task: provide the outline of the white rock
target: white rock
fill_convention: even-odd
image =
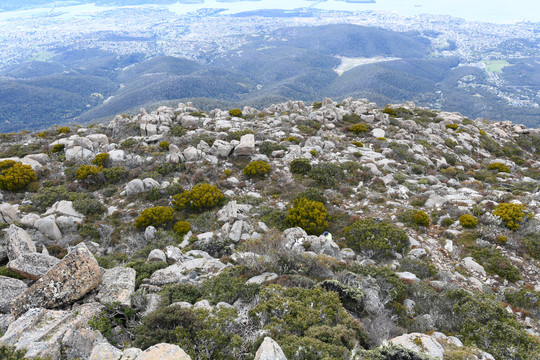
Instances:
[[[108,343],[102,343],[95,346],[88,360],[120,360],[122,356],[122,351],[113,346]]]
[[[384,138],[385,136],[385,131],[383,129],[377,128],[375,129],[373,129],[372,132],[373,137],[378,138]]]
[[[424,353],[437,358],[442,359],[444,354],[444,350],[443,346],[433,339],[431,336],[419,333],[410,333],[391,339],[390,342],[395,345],[400,345],[408,349],[415,351]]]
[[[34,243],[31,239],[28,233],[23,229],[17,226],[12,224],[9,228],[5,229],[7,246],[7,255],[10,261],[15,260],[19,256],[24,253],[31,253],[36,252],[36,248]]]
[[[45,216],[53,214],[57,214],[72,217],[84,218],[84,215],[78,212],[73,208],[73,204],[72,201],[69,201],[63,200],[53,204],[44,214]]]
[[[43,234],[49,238],[53,240],[57,241],[62,239],[62,235],[56,223],[54,216],[51,215],[44,218],[39,219],[34,222],[34,227]]]
[[[246,134],[241,137],[240,142],[235,148],[234,150],[234,154],[238,156],[247,156],[251,155],[254,151],[255,147],[255,138],[253,134]]]
[[[13,223],[20,220],[19,219],[19,218],[17,209],[10,204],[8,203],[3,203],[1,204],[0,205],[0,223],[14,224]]]
[[[144,192],[145,191],[145,187],[143,181],[139,179],[134,179],[127,184],[126,187],[125,191],[127,196],[133,195]]]
[[[479,273],[484,276],[486,276],[486,272],[483,266],[479,264],[471,257],[466,257],[462,259],[460,263],[467,271],[475,273]]]
[[[260,346],[256,353],[254,360],[287,360],[280,346],[273,339],[269,337],[265,337],[264,341]]]
[[[166,262],[166,256],[164,252],[162,250],[158,249],[155,249],[151,251],[147,258],[147,262]]]
[[[266,282],[274,280],[278,278],[278,275],[275,273],[264,272],[266,273],[260,274],[262,275],[255,276],[247,280],[245,284],[258,284],[260,285]]]

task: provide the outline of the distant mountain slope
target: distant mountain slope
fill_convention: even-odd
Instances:
[[[29,62],[10,67],[0,74],[0,132],[45,128],[55,123],[84,122],[93,121],[165,102],[196,98],[204,109],[218,100],[235,107],[249,105],[259,108],[290,99],[312,102],[327,96],[340,100],[346,97],[367,98],[381,105],[411,100],[420,105],[460,112],[471,118],[484,117],[494,120],[510,120],[533,127],[540,125],[540,110],[523,104],[509,104],[503,91],[514,91],[512,87],[519,86],[519,91],[528,91],[528,97],[540,102],[540,65],[537,57],[525,57],[509,61],[497,75],[506,86],[494,86],[484,70],[478,66],[463,66],[457,57],[430,57],[431,48],[430,41],[416,33],[406,33],[353,25],[340,24],[314,27],[280,29],[265,36],[250,36],[242,47],[216,57],[209,56],[209,65],[190,60],[164,56],[147,59],[144,54],[119,55],[98,49],[73,49],[64,47],[53,49],[56,54],[49,62]],[[349,69],[340,76],[334,71],[341,63],[340,56],[355,61],[378,61]],[[384,61],[386,57],[399,60]]]

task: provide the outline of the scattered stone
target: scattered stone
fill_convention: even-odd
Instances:
[[[27,285],[21,280],[8,277],[4,276],[0,276],[0,313],[8,313],[11,308],[13,300],[21,294],[27,289]]]
[[[185,353],[186,352],[176,345],[166,344],[161,343],[153,346],[149,348],[138,356],[135,360],[157,360],[155,359],[164,360],[191,360],[191,357]]]

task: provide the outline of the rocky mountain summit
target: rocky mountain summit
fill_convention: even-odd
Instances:
[[[0,354],[8,358],[117,360],[176,359],[266,359],[473,360],[540,359],[540,131],[507,122],[496,123],[418,107],[411,103],[389,105],[381,109],[367,100],[348,98],[339,103],[327,98],[314,105],[292,100],[260,110],[249,108],[203,112],[187,103],[133,116],[119,115],[109,124],[52,128],[42,132],[1,134],[0,153],[0,305]]]

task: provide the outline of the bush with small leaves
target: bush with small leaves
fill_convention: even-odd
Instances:
[[[17,348],[4,345],[0,345],[0,359],[5,360],[46,360],[40,357],[32,357],[30,358],[25,356],[27,352],[27,350],[21,349],[17,349]]]
[[[526,212],[526,208],[523,204],[507,203],[499,203],[496,207],[492,215],[498,216],[502,221],[506,227],[514,231],[518,229],[524,221],[525,222],[528,218],[532,217],[532,214]]]
[[[478,222],[477,218],[475,216],[468,214],[464,214],[459,217],[459,219],[460,225],[465,228],[473,228],[477,226]]]
[[[204,211],[212,208],[220,204],[225,198],[220,189],[216,186],[208,184],[200,184],[193,187],[191,191],[185,191],[179,194],[173,195],[173,206],[178,210]]]
[[[138,287],[142,284],[143,280],[148,278],[156,271],[164,268],[168,266],[168,264],[163,262],[146,262],[146,260],[136,260],[126,264],[126,267],[130,267],[136,271],[136,287]]]
[[[266,162],[261,160],[257,160],[250,163],[243,169],[244,174],[250,178],[261,177],[263,177],[267,175],[271,170],[271,165]]]
[[[161,141],[159,144],[159,148],[163,151],[168,151],[169,149],[170,143],[167,141]]]
[[[230,132],[227,136],[226,139],[226,141],[238,140],[239,141],[243,135],[252,134],[254,134],[254,131],[250,129],[242,129],[244,130],[239,130]]]
[[[175,232],[178,236],[183,236],[188,233],[191,229],[191,225],[188,222],[184,221],[177,221],[173,228]]]
[[[522,279],[519,269],[514,266],[499,250],[492,248],[483,248],[479,249],[476,249],[472,252],[473,258],[483,266],[488,273],[497,275],[512,282],[515,282]]]
[[[102,171],[103,177],[104,175],[105,181],[109,184],[115,184],[127,178],[129,174],[127,170],[123,167],[113,167],[109,168],[104,168]]]
[[[235,117],[242,117],[243,114],[241,109],[236,108],[234,109],[229,110],[229,115]]]
[[[290,165],[290,169],[291,173],[303,174],[307,174],[311,169],[312,167],[310,162],[309,159],[303,158],[299,158],[291,161]]]
[[[292,227],[300,227],[306,231],[309,235],[318,235],[322,234],[324,230],[328,228],[329,225],[327,221],[327,212],[323,203],[316,201],[312,201],[305,198],[301,198],[293,200],[293,208],[290,209],[286,218],[287,223]]]
[[[269,156],[275,151],[282,150],[286,150],[286,148],[285,147],[274,142],[269,141],[265,141],[260,145],[259,149],[259,153]]]
[[[426,227],[430,225],[431,223],[429,216],[429,215],[422,210],[418,211],[416,211],[413,216],[414,222],[415,224]]]
[[[76,170],[75,175],[78,180],[85,180],[91,177],[93,178],[97,177],[102,171],[104,169],[100,166],[86,165],[82,165]]]
[[[504,163],[494,162],[495,163],[491,163],[488,167],[488,170],[490,170],[498,172],[510,173],[510,168],[506,165]]]
[[[314,110],[320,109],[322,106],[322,102],[315,102],[314,104],[313,102],[313,106],[312,104]]]
[[[308,188],[297,195],[296,199],[303,198],[305,198],[309,200],[314,201],[320,202],[324,204],[326,201],[323,194],[319,189],[315,188]]]
[[[148,208],[142,211],[135,221],[135,226],[140,230],[142,230],[149,226],[160,227],[166,227],[172,224],[174,217],[174,209],[170,207],[157,206],[159,207]]]
[[[10,191],[17,191],[25,188],[31,183],[37,181],[37,175],[30,165],[24,165],[20,162],[12,162],[9,160],[1,162],[3,163],[0,166],[0,189]]]
[[[354,141],[350,143],[354,145],[357,147],[364,147],[364,144],[362,142],[358,141]]]
[[[58,128],[58,133],[61,134],[65,134],[70,132],[72,130],[69,127],[66,126]]]
[[[333,187],[337,183],[345,179],[345,175],[343,169],[339,165],[331,163],[324,163],[320,164],[314,165],[309,173],[309,177],[313,179],[317,183],[327,188]]]
[[[351,226],[345,228],[345,241],[348,247],[354,250],[376,258],[391,258],[397,253],[404,254],[409,246],[409,242],[407,234],[402,230],[391,224],[373,219],[365,219],[354,222]]]
[[[362,123],[357,123],[359,124],[355,124],[349,127],[349,131],[356,135],[358,135],[362,133],[365,133],[369,131],[369,127],[366,124]]]
[[[102,168],[107,167],[110,161],[110,155],[107,153],[101,153],[96,155],[92,162],[92,164]]]
[[[65,147],[65,145],[63,144],[56,144],[54,145],[53,145],[52,149],[52,153],[56,153],[64,151]]]
[[[444,126],[448,129],[457,130],[459,127],[459,125],[457,124],[447,124]]]

